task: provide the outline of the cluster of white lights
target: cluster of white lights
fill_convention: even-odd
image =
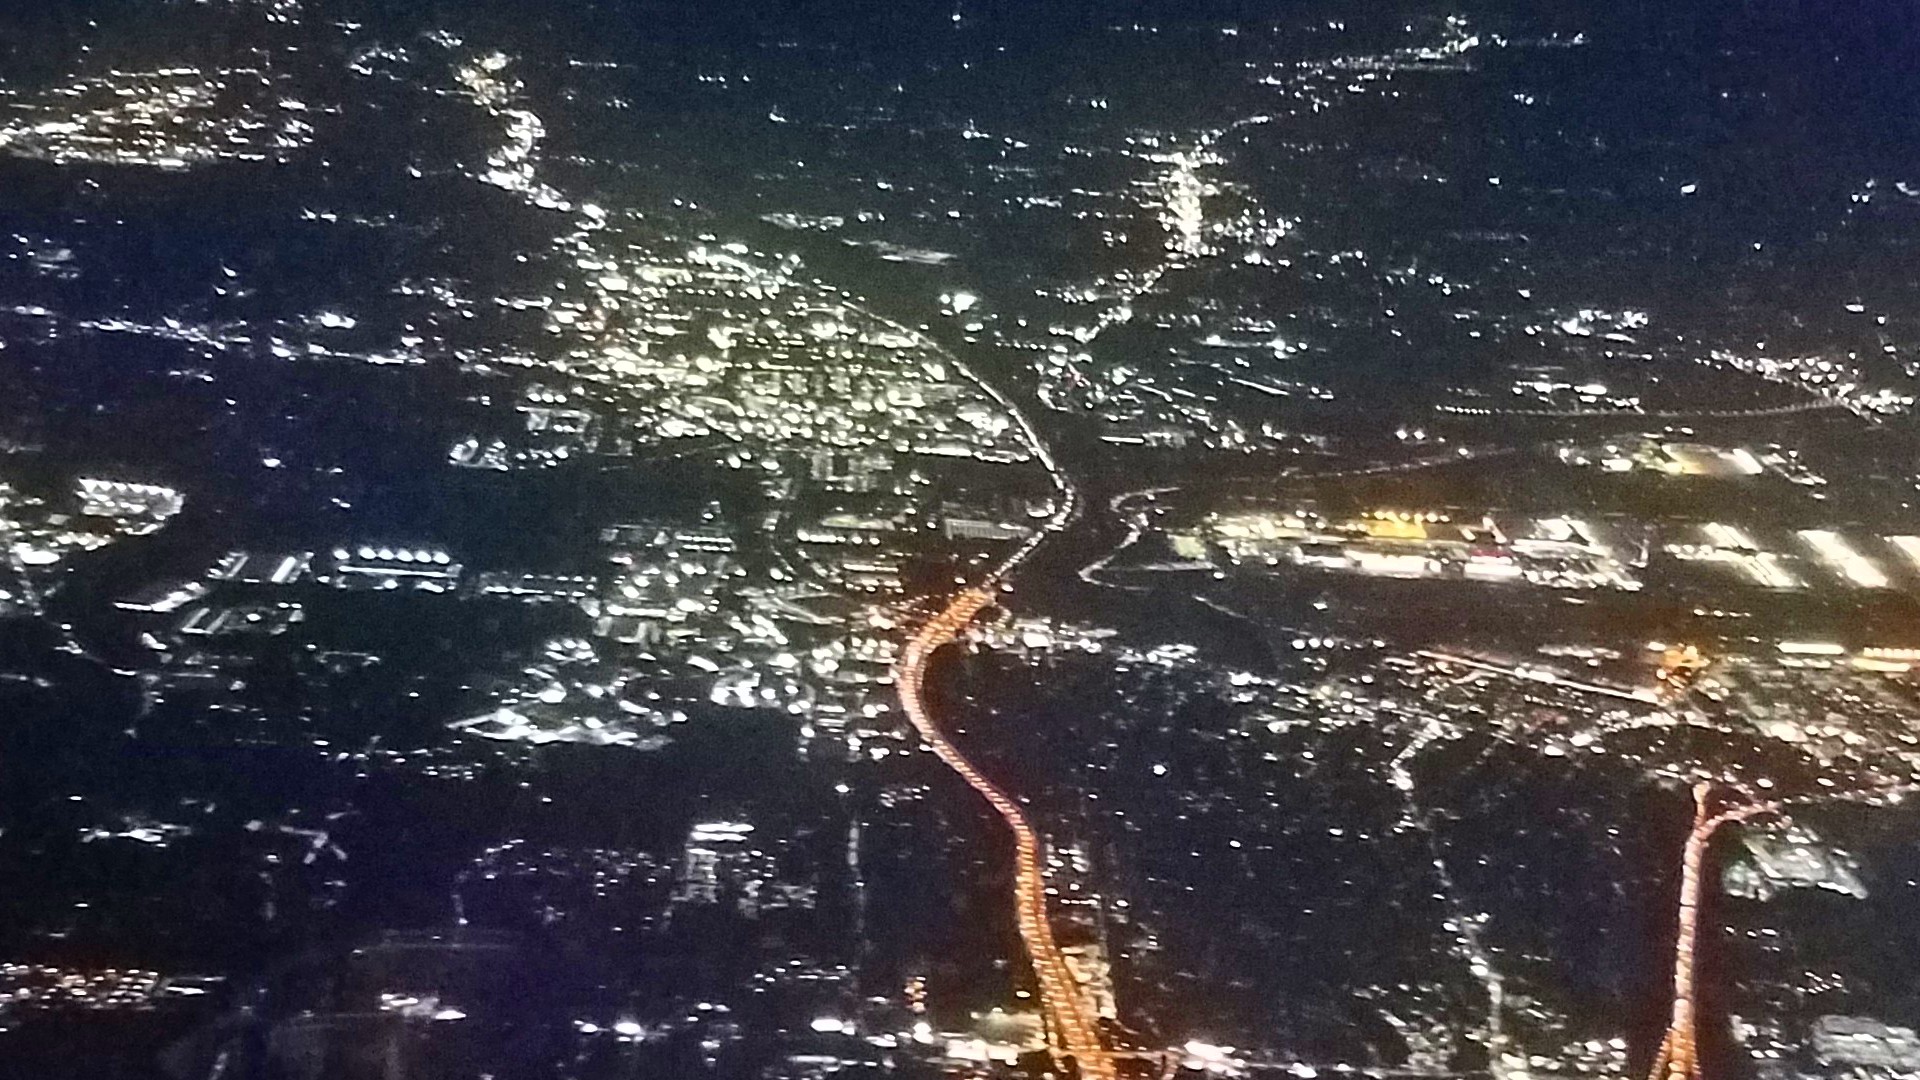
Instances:
[[[1831,530],[1807,529],[1797,533],[1829,566],[1842,573],[1851,583],[1864,588],[1886,588],[1892,583],[1887,575],[1873,562],[1861,554],[1839,534]]]
[[[345,548],[336,548],[332,554],[337,561],[345,561],[355,556],[364,561],[373,561],[449,565],[451,561],[450,556],[444,551],[397,549],[385,547],[362,546],[351,552]]]
[[[712,822],[697,824],[690,830],[690,842],[734,842],[743,841],[755,830],[751,824],[731,822]]]

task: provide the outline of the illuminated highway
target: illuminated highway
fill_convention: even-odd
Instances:
[[[1072,975],[1054,936],[1047,908],[1041,842],[1023,810],[1013,798],[986,777],[949,741],[932,719],[925,698],[923,680],[931,655],[954,639],[994,597],[993,581],[965,590],[923,626],[906,647],[895,673],[903,706],[915,728],[942,761],[988,802],[1014,835],[1016,868],[1014,902],[1018,929],[1036,979],[1050,1044],[1057,1057],[1073,1057],[1083,1077],[1110,1080],[1115,1074],[1114,1063],[1102,1045],[1096,1016]]]
[[[1692,829],[1684,850],[1673,982],[1674,998],[1669,1026],[1649,1074],[1649,1080],[1701,1080],[1695,1029],[1697,1009],[1694,978],[1702,868],[1712,837],[1720,826],[1776,810],[1777,804],[1752,804],[1708,815],[1713,786],[1702,781],[1693,788],[1696,810]]]
[[[1006,409],[1056,489],[1058,501],[1047,523],[1014,548],[981,582],[957,594],[908,641],[895,668],[896,688],[911,724],[939,758],[981,796],[1002,819],[1014,837],[1016,870],[1013,899],[1017,927],[1035,978],[1051,1051],[1056,1059],[1073,1058],[1081,1076],[1094,1080],[1114,1080],[1116,1054],[1103,1047],[1097,1014],[1079,988],[1056,941],[1049,917],[1040,837],[1015,799],[987,778],[948,739],[934,721],[925,697],[924,678],[932,655],[956,639],[979,612],[990,604],[1006,579],[1054,535],[1067,527],[1078,514],[1079,495],[1033,424],[1013,400],[946,349],[915,330],[881,317],[888,325],[938,351],[958,373]]]

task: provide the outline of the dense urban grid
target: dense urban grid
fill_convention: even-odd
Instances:
[[[1048,0],[676,4],[660,0],[115,0],[0,11],[0,1076],[221,1080],[1365,1077],[1375,1080],[1895,1080],[1920,1073],[1920,276],[1916,23],[1897,5],[1456,2]]]

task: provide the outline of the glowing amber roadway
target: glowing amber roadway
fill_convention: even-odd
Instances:
[[[1695,812],[1694,824],[1684,850],[1673,982],[1673,999],[1670,1024],[1651,1069],[1648,1080],[1702,1080],[1694,1029],[1697,1010],[1695,995],[1695,965],[1702,866],[1713,835],[1721,825],[1777,810],[1776,804],[1756,804],[1730,809],[1709,817],[1711,785],[1703,782],[1694,787]]]
[[[931,656],[951,641],[993,600],[995,581],[990,581],[962,592],[920,629],[905,647],[895,674],[903,707],[917,731],[938,757],[990,805],[1014,835],[1016,868],[1014,902],[1018,930],[1036,979],[1051,1050],[1057,1058],[1072,1057],[1082,1076],[1094,1080],[1112,1080],[1116,1073],[1113,1057],[1102,1045],[1096,1016],[1076,982],[1055,939],[1048,913],[1039,837],[1018,802],[988,779],[955,747],[934,722],[926,702],[923,680]]]

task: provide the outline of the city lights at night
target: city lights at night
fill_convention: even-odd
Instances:
[[[1920,20],[1907,4],[1726,0],[46,0],[0,7],[0,1080],[1920,1080],[1920,110]]]

